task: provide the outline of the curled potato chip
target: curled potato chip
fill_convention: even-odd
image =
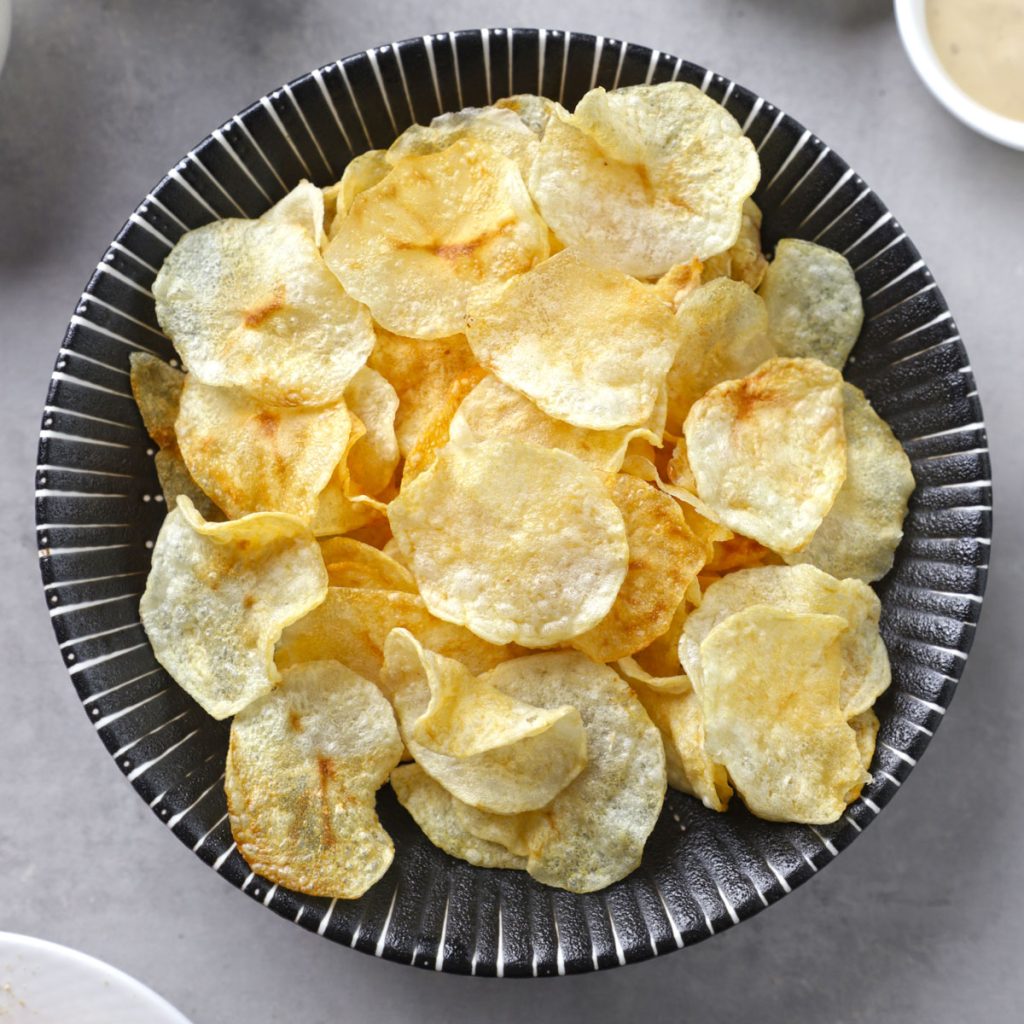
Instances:
[[[717,519],[733,530],[750,537],[781,554],[796,552],[808,544],[832,505],[846,476],[846,447],[842,413],[842,379],[839,372],[813,359],[772,359],[747,377],[718,384],[692,406],[684,426],[687,450],[700,498],[712,508]]]
[[[665,401],[659,401],[652,415],[644,425],[607,430],[588,430],[550,417],[527,398],[488,374],[465,396],[449,425],[449,437],[452,442],[463,446],[491,438],[512,439],[566,451],[598,469],[613,472],[620,469],[631,441],[638,437],[659,444],[664,425]]]
[[[631,657],[627,657],[616,661],[616,667],[620,675],[631,683],[643,683],[645,687],[656,692],[670,694],[684,694],[692,691],[692,687],[685,673],[679,672],[673,675],[660,677],[652,675],[641,664]]]
[[[849,724],[854,731],[863,771],[862,777],[845,796],[846,803],[850,803],[859,797],[864,785],[871,781],[870,769],[874,754],[878,732],[880,727],[879,719],[873,710],[869,709],[850,719]]]
[[[325,234],[328,241],[333,240],[344,218],[358,195],[377,184],[390,172],[392,164],[387,160],[387,150],[374,149],[355,156],[344,169],[341,179],[334,185],[324,190],[325,200]],[[334,209],[328,208],[333,201]]]
[[[209,385],[241,387],[264,402],[276,405],[317,405],[337,401],[374,346],[374,334],[367,309],[349,297],[324,263],[318,247],[324,217],[321,191],[305,182],[258,220],[229,219],[214,222],[184,234],[162,265],[153,286],[158,319],[196,380]]]
[[[361,675],[377,683],[381,680],[384,644],[392,629],[405,628],[428,649],[461,662],[473,673],[479,674],[520,653],[517,648],[490,644],[462,627],[437,619],[428,612],[422,600],[416,594],[375,589],[350,589],[330,587],[322,603],[309,614],[283,632],[275,654],[277,665],[282,669],[302,662],[329,659],[340,661]]]
[[[130,385],[145,427],[150,436],[161,448],[176,444],[175,427],[185,374],[154,355],[142,352],[132,352],[129,358],[130,368]]]
[[[548,255],[547,227],[536,213],[516,164],[485,145],[463,138],[440,152],[404,158],[379,184],[358,195],[324,256],[349,293],[369,306],[375,320],[396,334],[429,339],[446,337],[464,330],[466,302],[476,291],[485,290],[523,272]]]
[[[714,763],[708,756],[704,747],[704,727],[700,699],[688,684],[684,688],[679,683],[685,676],[671,677],[667,680],[652,677],[631,659],[623,659],[619,667],[662,736],[665,751],[667,782],[673,788],[696,797],[709,809],[720,812],[725,811],[733,792],[724,766]]]
[[[386,553],[362,541],[349,537],[335,537],[320,540],[321,552],[327,569],[330,587],[366,588],[390,591],[404,591],[410,593],[418,593],[414,578],[406,568]]]
[[[532,94],[518,94],[507,97],[503,97],[495,102],[494,108],[513,111],[528,128],[538,136],[543,136],[549,121],[556,111],[565,112],[559,103],[546,97]]]
[[[693,86],[675,82],[651,86],[635,86],[608,92],[599,87],[583,96],[571,117],[558,113],[549,120],[530,179],[531,190],[544,218],[565,245],[596,265],[610,266],[642,278],[658,277],[676,264],[713,255],[733,246],[740,230],[743,203],[759,182],[760,165],[754,148],[730,113]]]
[[[185,464],[201,488],[232,518],[258,511],[282,511],[310,521],[316,512],[318,498],[345,452],[349,440],[350,418],[343,402],[314,408],[270,407],[241,389],[207,386],[190,374],[185,380],[176,427],[178,442]]]
[[[744,202],[740,231],[737,240],[731,248],[707,259],[703,267],[703,280],[707,282],[720,277],[728,277],[746,284],[752,289],[757,289],[763,280],[768,264],[762,252],[760,233],[762,221],[762,212],[753,199],[749,198]]]
[[[476,365],[476,360],[463,334],[434,340],[404,338],[379,329],[376,345],[369,359],[369,365],[385,377],[395,390],[399,398],[395,427],[401,454],[407,457],[425,426],[434,419],[439,407],[446,403],[451,385]]]
[[[502,845],[479,838],[463,826],[455,812],[456,799],[417,764],[399,766],[391,773],[391,785],[398,799],[433,844],[448,854],[480,867],[493,868],[526,869],[526,860],[511,853]]]
[[[741,570],[723,577],[705,590],[701,605],[686,618],[679,646],[679,658],[695,688],[700,692],[703,678],[700,646],[712,629],[731,615],[755,604],[769,604],[786,611],[841,616],[848,624],[848,629],[840,638],[842,662],[841,695],[844,714],[849,718],[869,709],[890,684],[890,667],[887,651],[879,633],[880,602],[873,590],[861,581],[854,579],[838,580],[809,565],[795,566],[771,566]]]
[[[862,391],[844,382],[843,393],[847,462],[846,478],[831,508],[808,545],[799,552],[784,556],[788,563],[810,563],[838,578],[855,577],[869,582],[881,579],[892,567],[895,551],[903,536],[902,526],[915,482],[910,460],[886,423],[875,413]]]
[[[712,387],[724,381],[744,376],[777,355],[768,334],[768,320],[763,301],[748,286],[726,278],[720,278],[698,288],[683,300],[676,315],[681,340],[667,379],[669,408],[668,429],[677,436],[691,406]]]
[[[503,693],[469,671],[459,662],[424,649],[407,630],[395,629],[385,643],[382,682],[392,696],[405,744],[414,759],[455,797],[472,806],[498,814],[510,814],[542,808],[581,773],[586,764],[586,738],[579,712],[570,705],[542,709]]]
[[[572,645],[596,661],[606,662],[625,657],[647,646],[668,629],[687,588],[705,562],[704,544],[688,528],[679,504],[650,484],[624,474],[617,474],[609,480],[608,491],[623,517],[629,551],[628,571],[610,611],[598,624],[572,639]]]
[[[399,403],[398,396],[391,384],[378,372],[368,367],[362,367],[347,386],[344,397],[348,408],[363,424],[365,432],[355,443],[347,455],[347,465],[349,477],[349,494],[379,495],[391,481],[399,461],[399,448],[394,425]]]
[[[309,529],[293,516],[266,512],[223,523],[206,523],[184,496],[165,519],[152,553],[152,564],[140,605],[141,619],[156,657],[178,683],[214,718],[227,718],[270,690],[280,677],[273,660],[273,648],[283,629],[320,604],[327,593],[327,576],[318,547]]]
[[[360,896],[384,874],[394,858],[394,845],[375,814],[375,794],[401,759],[402,746],[392,709],[377,687],[338,663],[329,661],[301,665],[284,672],[280,686],[239,712],[232,723],[225,781],[231,830],[239,850],[253,871],[276,884],[314,896],[350,899]]]
[[[864,315],[860,292],[853,270],[844,256],[824,247],[798,239],[782,239],[776,246],[775,255],[766,272],[759,290],[768,311],[771,333],[780,355],[815,358],[840,370],[859,335]]]
[[[848,793],[865,777],[854,729],[849,726],[840,701],[840,681],[843,669],[839,638],[847,628],[847,619],[834,615],[794,612],[761,604],[750,606],[728,617],[710,632],[699,648],[703,672],[700,700],[704,717],[705,747],[711,759],[724,765],[748,808],[761,818],[817,824],[834,822],[846,807]]]
[[[441,451],[432,467],[406,486],[388,508],[391,527],[430,611],[441,619],[464,625],[478,636],[498,644],[514,641],[528,647],[546,646],[570,639],[592,627],[609,612],[627,571],[628,549],[622,515],[607,494],[598,474],[568,453],[513,441],[486,441],[467,447],[450,446]]]
[[[679,344],[678,331],[670,309],[650,289],[617,270],[591,267],[571,251],[562,251],[499,289],[485,294],[471,304],[467,338],[476,358],[504,383],[526,395],[548,415],[579,427],[607,430],[644,423],[651,416]]]
[[[622,878],[639,865],[645,842],[657,820],[666,790],[665,757],[661,737],[630,687],[609,667],[596,664],[578,652],[541,653],[507,662],[483,677],[496,688],[520,700],[541,707],[576,706],[586,731],[588,765],[545,809],[520,815],[485,817],[497,834],[528,856],[527,871],[540,882],[576,892],[596,891]],[[460,812],[460,819],[467,827],[481,816]]]
[[[223,521],[225,517],[223,513],[197,484],[189,472],[177,446],[172,444],[157,451],[154,456],[155,467],[167,508],[174,508],[180,495],[187,497],[202,517],[208,521]]]

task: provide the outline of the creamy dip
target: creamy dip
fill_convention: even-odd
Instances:
[[[936,52],[945,69],[957,85],[974,100],[995,112],[1024,122],[1024,0],[926,0],[927,27]]]

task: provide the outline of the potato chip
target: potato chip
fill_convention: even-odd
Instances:
[[[879,719],[873,710],[869,709],[850,719],[849,724],[854,731],[863,771],[862,779],[849,790],[844,798],[847,803],[851,803],[859,797],[864,786],[872,780],[870,769],[874,754],[877,736],[880,726]]]
[[[472,806],[497,814],[512,814],[542,808],[578,776],[587,763],[586,738],[579,712],[570,705],[542,709],[503,693],[469,671],[459,662],[424,649],[407,630],[395,629],[385,643],[382,680],[386,691],[391,694],[404,741],[413,758],[453,796]]]
[[[886,423],[875,412],[862,392],[851,384],[843,383],[844,423],[847,448],[847,475],[831,509],[818,528],[809,544],[799,552],[785,556],[786,562],[812,564],[838,578],[855,577],[869,582],[881,579],[890,569],[903,534],[902,526],[915,482],[910,460]]]
[[[544,810],[515,816],[486,816],[500,835],[528,853],[527,871],[540,882],[576,892],[596,891],[626,876],[639,865],[645,842],[659,816],[666,785],[664,748],[659,734],[629,686],[609,667],[596,664],[577,652],[547,652],[509,661],[483,676],[496,688],[520,700],[541,707],[575,706],[583,719],[587,741],[587,766]],[[467,825],[475,816],[460,814],[460,820]]]
[[[834,822],[846,807],[846,794],[865,777],[861,754],[840,702],[840,682],[843,671],[840,636],[847,628],[847,620],[840,616],[793,612],[767,605],[752,605],[724,620],[710,632],[699,648],[704,675],[699,696],[704,717],[705,748],[710,759],[724,765],[749,810],[765,819],[821,824]]]
[[[275,513],[258,513],[225,523],[206,523],[186,497],[166,516],[152,554],[152,565],[140,604],[140,616],[156,657],[178,683],[214,718],[227,718],[270,690],[280,677],[273,660],[274,645],[284,629],[322,602],[327,592],[327,576],[318,547],[309,529],[296,517]]]
[[[225,781],[231,831],[239,850],[253,871],[275,884],[314,896],[347,899],[360,897],[386,872],[394,857],[394,845],[375,812],[376,791],[384,784],[401,756],[402,746],[392,709],[374,685],[338,663],[329,661],[300,665],[285,672],[277,689],[240,711],[232,723]]]
[[[333,240],[339,229],[342,221],[358,195],[377,184],[390,172],[392,165],[388,160],[386,150],[374,149],[355,156],[344,169],[341,179],[333,186],[329,186],[335,207],[331,217],[325,217],[325,233],[328,241]],[[325,188],[325,206],[328,202],[328,190]]]
[[[771,333],[780,355],[816,358],[840,370],[859,335],[864,315],[859,286],[849,262],[840,254],[813,243],[797,239],[782,239],[776,246],[775,255],[766,272],[760,290],[768,312]]]
[[[717,385],[691,407],[684,426],[689,461],[696,479],[698,493],[722,523],[781,554],[798,551],[808,544],[832,505],[846,476],[846,446],[842,414],[842,379],[838,371],[812,359],[773,359],[746,377]]]
[[[391,775],[391,785],[398,799],[433,844],[448,854],[480,867],[491,868],[525,869],[526,860],[511,853],[501,845],[478,838],[462,826],[454,811],[455,798],[436,782],[416,763],[395,768]]]
[[[596,265],[611,267],[642,278],[659,277],[674,265],[707,257],[731,247],[739,235],[744,200],[751,195],[761,175],[757,153],[729,112],[694,86],[674,82],[651,86],[634,86],[609,92],[597,87],[582,98],[571,117],[558,112],[548,123],[530,179],[531,190],[544,218],[566,246]]]
[[[320,492],[326,487],[348,444],[350,416],[343,402],[314,408],[269,406],[240,389],[207,386],[190,374],[185,380],[176,427],[179,448],[189,471],[202,489],[232,518],[258,511],[282,511],[310,521],[315,513]]]
[[[671,310],[647,287],[616,270],[593,268],[570,251],[563,251],[509,282],[503,289],[490,292],[471,303],[467,337],[476,358],[502,382],[527,396],[548,415],[580,427],[605,430],[644,423],[652,414],[680,341]]]
[[[365,432],[352,447],[347,456],[350,495],[360,494],[374,496],[380,494],[391,481],[400,458],[394,423],[399,403],[398,396],[391,384],[378,372],[368,367],[359,370],[346,389],[344,397],[347,407],[364,424]]]
[[[317,240],[322,231],[323,209],[321,191],[305,182],[259,220],[226,219],[185,233],[162,265],[153,286],[158,319],[196,380],[209,385],[241,387],[266,403],[277,405],[317,405],[337,401],[373,347],[374,335],[368,310],[349,297],[322,260]],[[308,211],[307,223],[298,223],[298,209]],[[309,188],[316,199],[298,193]]]
[[[660,678],[678,677],[682,672],[679,656],[679,642],[686,618],[694,606],[689,599],[692,589],[698,585],[693,581],[682,599],[677,606],[667,629],[644,648],[636,652],[632,658],[642,670]]]
[[[488,374],[473,389],[460,404],[450,424],[449,437],[453,443],[464,446],[491,438],[516,440],[565,451],[600,470],[615,472],[620,469],[631,441],[637,437],[660,444],[666,406],[661,400],[645,425],[610,430],[589,430],[554,419],[543,412],[527,398]]]
[[[154,355],[142,352],[134,352],[129,356],[131,389],[147,432],[161,448],[176,444],[175,427],[185,374]]]
[[[690,613],[685,622],[679,648],[680,660],[696,690],[702,689],[700,645],[713,628],[730,616],[754,604],[769,604],[786,611],[841,616],[850,627],[840,638],[843,670],[841,683],[842,707],[847,719],[871,707],[890,683],[890,668],[887,651],[879,633],[880,602],[873,590],[861,581],[854,579],[838,580],[809,565],[795,566],[773,566],[741,570],[723,577],[705,590],[700,607]]]
[[[403,591],[414,594],[418,593],[414,578],[406,568],[382,551],[357,539],[335,536],[320,541],[321,552],[327,569],[330,587],[366,588],[390,591]]]
[[[629,553],[628,571],[610,611],[597,625],[572,640],[572,645],[596,661],[607,662],[626,657],[647,646],[667,630],[689,584],[703,565],[705,558],[704,545],[690,530],[677,503],[651,485],[628,475],[618,474],[609,480],[608,491],[624,519]]]
[[[367,589],[347,589],[330,587],[322,603],[309,614],[284,631],[275,654],[277,665],[282,669],[302,662],[329,659],[338,660],[366,678],[379,684],[383,665],[383,649],[387,637],[393,628],[406,628],[428,649],[461,662],[474,674],[479,674],[520,653],[519,648],[489,644],[462,627],[438,619],[431,615],[420,598],[412,593]]]
[[[401,455],[408,456],[425,425],[434,418],[437,409],[447,401],[451,384],[476,365],[476,360],[463,334],[431,341],[401,337],[379,329],[376,345],[369,359],[369,365],[386,378],[398,395],[400,404],[394,421]]]
[[[768,320],[763,301],[746,285],[722,277],[696,289],[684,299],[676,314],[681,341],[667,378],[669,409],[667,425],[670,432],[678,436],[689,409],[714,385],[749,374],[777,354],[768,334]]]
[[[532,94],[518,94],[507,97],[503,97],[495,102],[494,107],[503,110],[507,109],[515,112],[523,123],[538,136],[543,136],[550,118],[558,111],[566,113],[559,103],[546,97]]]
[[[389,507],[390,524],[429,610],[438,617],[465,626],[478,636],[497,644],[513,641],[528,647],[548,646],[573,638],[597,624],[609,611],[627,572],[628,548],[622,515],[607,494],[600,476],[569,453],[511,441],[484,441],[465,448],[450,446],[441,451],[431,468],[405,486]]]
[[[428,339],[446,337],[464,330],[466,302],[474,294],[524,272],[548,255],[547,228],[534,208],[516,164],[481,143],[463,138],[440,152],[404,158],[382,182],[358,195],[324,256],[350,295],[367,304],[378,323],[397,334]]]
[[[530,129],[515,111],[496,107],[468,108],[455,112],[444,113],[432,119],[429,126],[415,124],[406,129],[387,150],[387,160],[393,167],[405,158],[438,152],[466,137],[516,162],[525,181],[528,177],[538,149],[537,133]]]
[[[675,674],[667,676],[654,676],[632,657],[626,657],[617,661],[615,666],[621,676],[631,683],[642,683],[647,688],[655,692],[670,694],[684,694],[692,691],[692,686],[687,676],[680,671]]]
[[[768,265],[761,248],[760,232],[762,221],[762,212],[753,200],[749,198],[744,203],[739,237],[731,248],[707,259],[703,267],[703,281],[708,282],[720,277],[728,277],[741,282],[756,290],[764,278]]]
[[[769,564],[779,564],[783,561],[773,552],[756,541],[738,534],[715,543],[713,553],[705,567],[705,571],[719,575],[723,575],[742,569],[751,568]]]
[[[158,450],[154,456],[155,467],[167,508],[174,508],[180,495],[187,496],[204,520],[216,522],[225,520],[224,514],[202,490],[191,476],[176,443]]]
[[[648,287],[676,311],[690,294],[701,286],[703,268],[700,260],[694,258],[686,263],[673,266]]]

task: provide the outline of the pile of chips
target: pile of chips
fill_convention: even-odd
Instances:
[[[841,370],[864,317],[855,278],[845,258],[804,240],[784,239],[769,264],[761,252],[757,154],[730,115],[696,88],[676,83],[587,93],[572,114],[550,100],[522,95],[411,127],[390,148],[357,156],[334,187],[302,183],[258,220],[221,220],[185,234],[153,284],[158,318],[179,352],[184,371],[137,352],[130,376],[170,510],[156,543],[140,614],[158,660],[214,718],[233,717],[225,783],[233,837],[254,872],[309,895],[356,898],[386,872],[395,850],[375,811],[376,792],[386,782],[434,845],[477,866],[524,870],[541,882],[579,893],[601,889],[636,869],[669,785],[723,812],[735,792],[753,813],[771,820],[833,822],[868,779],[878,722],[871,707],[890,681],[873,582],[890,569],[914,480],[900,444]]]

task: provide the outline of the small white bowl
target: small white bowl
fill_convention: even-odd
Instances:
[[[1024,122],[998,114],[969,97],[951,78],[939,60],[927,27],[925,0],[894,0],[896,20],[903,45],[911,62],[918,74],[935,97],[957,118],[981,134],[1012,148],[1024,150]]]

